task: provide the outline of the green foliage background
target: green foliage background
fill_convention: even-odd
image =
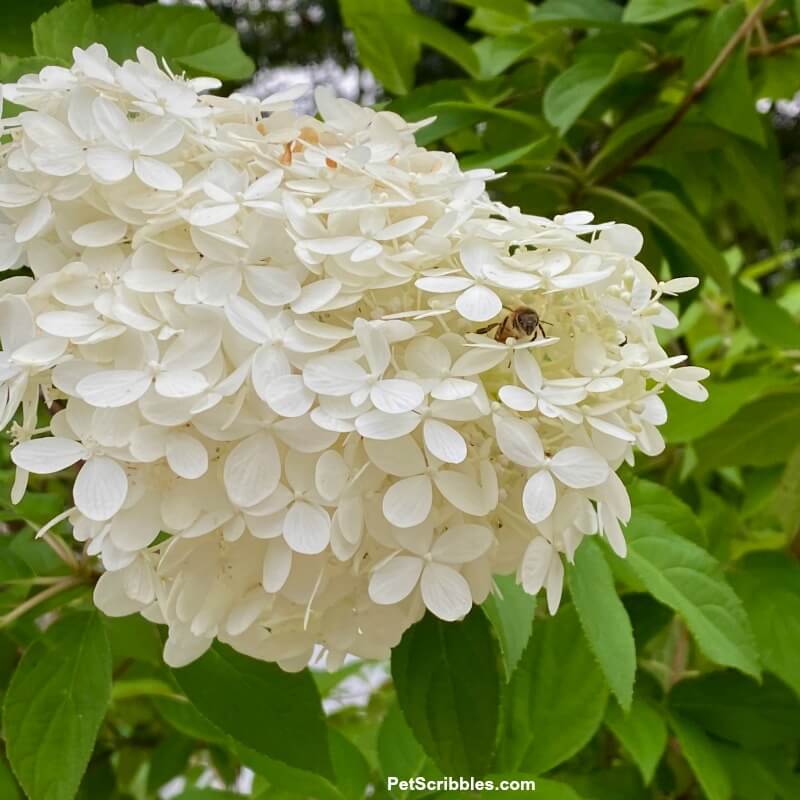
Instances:
[[[217,9],[228,23],[238,19],[243,44],[261,66],[326,55],[345,60],[353,49],[340,24],[353,31],[358,59],[384,87],[383,105],[411,119],[438,118],[419,133],[419,143],[453,150],[468,167],[489,166],[507,173],[491,191],[527,212],[550,215],[580,207],[642,228],[647,244],[641,260],[662,277],[699,274],[702,286],[680,301],[681,327],[664,335],[664,347],[712,370],[709,402],[699,406],[671,396],[666,451],[625,474],[634,502],[627,561],[617,560],[601,542],[586,540],[568,571],[568,597],[556,618],[549,618],[507,578],[497,580],[501,593],[458,625],[427,618],[409,632],[392,658],[392,680],[372,692],[367,706],[322,712],[321,699],[343,698],[359,664],[335,673],[288,674],[219,646],[188,668],[171,671],[161,663],[159,630],[139,617],[110,620],[90,609],[95,567],[61,527],[38,543],[32,533],[64,507],[69,487],[60,479],[41,479],[17,508],[8,502],[12,478],[6,442],[0,448],[0,690],[4,694],[0,790],[1,800],[148,800],[177,776],[185,778],[182,800],[221,800],[232,795],[243,764],[256,773],[251,796],[285,800],[480,796],[436,791],[388,792],[386,778],[458,776],[537,777],[539,800],[775,800],[800,798],[800,311],[799,116],[755,107],[758,98],[791,99],[800,89],[800,4],[795,0],[544,0],[466,0],[410,3],[406,0],[343,0],[285,5],[295,17],[255,10]],[[220,77],[229,91],[247,79],[255,68],[235,32],[206,9],[82,0],[5,3],[0,11],[0,79],[7,82],[49,63],[68,63],[72,47],[100,40],[121,60],[143,43],[181,70]]]

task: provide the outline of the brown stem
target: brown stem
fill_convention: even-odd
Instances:
[[[670,672],[668,680],[670,688],[682,678],[685,672],[688,660],[689,646],[689,640],[688,631],[685,625],[680,619],[676,619],[677,630],[677,634],[670,667]]]
[[[622,175],[635,163],[647,155],[682,121],[693,105],[700,98],[742,41],[748,36],[772,0],[761,0],[719,52],[712,63],[694,84],[678,106],[670,119],[662,127],[646,140],[627,158],[600,179],[600,183],[611,182]]]
[[[86,582],[78,577],[67,577],[46,589],[36,594],[0,618],[0,629],[8,625],[45,601],[66,590]]]
[[[760,46],[754,47],[749,50],[749,54],[755,56],[769,56],[774,54],[791,48],[800,46],[800,34],[796,34],[780,41],[772,43],[764,43]]]

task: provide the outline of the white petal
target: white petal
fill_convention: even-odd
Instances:
[[[430,479],[426,476],[417,476],[403,479],[391,486],[384,496],[382,505],[385,518],[390,522],[400,528],[412,527],[421,523],[427,518],[432,506],[432,485]]]
[[[89,150],[86,156],[86,163],[91,173],[101,181],[112,183],[120,181],[128,177],[133,172],[133,161],[128,153],[113,147],[96,147]]]
[[[465,524],[456,526],[445,531],[434,543],[431,553],[435,561],[453,564],[460,564],[470,562],[484,555],[491,545],[493,538],[491,530],[485,526],[472,524]]]
[[[528,594],[535,595],[544,585],[547,578],[551,563],[555,554],[552,546],[543,536],[538,536],[530,542],[525,552],[520,568],[520,576],[522,587]]]
[[[479,278],[483,276],[485,267],[490,264],[497,266],[502,266],[502,262],[499,262],[496,249],[488,242],[477,239],[470,239],[463,242],[460,249],[460,255],[462,263],[469,274],[474,277]]]
[[[517,386],[507,385],[500,388],[498,395],[503,404],[512,409],[519,412],[528,412],[534,410],[537,404],[537,398],[532,392]]]
[[[412,412],[401,414],[387,414],[378,410],[372,410],[359,416],[355,422],[358,433],[366,439],[377,440],[390,440],[399,438],[411,432],[418,426],[422,419],[419,414]]]
[[[494,264],[487,264],[483,270],[485,278],[495,284],[506,288],[520,290],[529,290],[536,287],[540,284],[541,280],[538,276]]]
[[[634,257],[640,252],[643,245],[643,237],[640,231],[629,224],[619,223],[601,232],[598,243],[603,245],[601,249],[610,249],[624,255]]]
[[[27,343],[13,352],[12,361],[17,364],[32,366],[41,366],[51,363],[63,354],[67,346],[67,341],[62,338],[47,336],[42,336]]]
[[[11,458],[14,464],[24,470],[37,474],[50,474],[58,472],[74,464],[87,456],[87,451],[83,445],[69,439],[57,437],[49,437],[22,442],[11,451]]]
[[[20,223],[17,229],[15,236],[16,241],[22,243],[28,242],[39,234],[44,228],[50,220],[52,216],[52,208],[50,202],[46,197],[42,197],[30,211],[26,215]]]
[[[241,297],[235,296],[229,298],[224,310],[227,320],[236,331],[248,340],[261,344],[267,341],[269,337],[269,328],[265,315],[254,305]]]
[[[272,436],[266,433],[258,433],[240,442],[226,458],[224,468],[224,484],[231,502],[240,507],[246,508],[261,502],[276,490],[281,474],[281,463],[278,451]]]
[[[292,559],[292,551],[288,546],[283,538],[279,537],[271,540],[267,545],[262,572],[262,585],[265,591],[269,593],[279,592],[286,582],[291,571]]]
[[[292,302],[291,309],[298,314],[307,314],[321,309],[337,296],[342,287],[341,281],[330,278],[326,278],[303,286],[297,299]]]
[[[129,508],[121,510],[115,515],[111,525],[110,535],[113,542],[120,550],[127,552],[135,552],[149,546],[157,537],[161,529],[160,505],[145,500]]]
[[[557,612],[560,602],[563,587],[564,567],[560,557],[556,554],[552,560],[546,581],[546,588],[548,611],[552,616]]]
[[[595,486],[605,481],[608,476],[610,468],[607,462],[594,450],[583,447],[570,447],[558,452],[550,461],[550,468],[553,473],[562,483],[573,488],[585,488]]]
[[[330,540],[330,518],[327,512],[320,507],[303,501],[296,501],[290,508],[286,515],[283,525],[284,538],[289,546],[294,552],[310,555],[322,552],[327,546]]]
[[[419,580],[424,563],[421,558],[414,556],[398,555],[385,564],[374,571],[370,578],[368,590],[370,598],[374,602],[380,605],[394,604],[403,600],[413,591]]]
[[[499,417],[495,419],[496,436],[498,445],[503,454],[516,464],[526,467],[534,467],[540,465],[544,460],[544,450],[540,439],[532,424],[515,418]]]
[[[304,246],[312,252],[324,255],[334,255],[346,253],[353,250],[364,241],[361,237],[347,236],[335,237],[317,239],[311,239],[303,242]]]
[[[375,384],[370,392],[370,398],[376,407],[383,412],[391,414],[398,414],[413,410],[424,401],[425,393],[419,385],[411,381],[400,379],[385,379]]]
[[[547,470],[541,470],[529,478],[524,488],[522,498],[523,509],[527,518],[535,524],[540,522],[549,517],[553,510],[556,500],[556,487],[552,477]]]
[[[477,390],[477,383],[459,378],[445,378],[431,390],[430,394],[432,398],[444,401],[450,401],[468,398],[474,395]]]
[[[108,520],[118,512],[125,500],[128,489],[128,480],[124,469],[113,459],[103,456],[96,456],[89,459],[80,470],[73,488],[73,497],[78,510],[89,519],[96,521]]]
[[[198,227],[209,227],[227,220],[235,216],[239,209],[239,203],[225,203],[221,204],[210,204],[206,205],[200,204],[194,207],[190,213],[189,218],[191,225]]]
[[[100,408],[110,408],[121,407],[136,402],[147,392],[151,382],[150,376],[144,372],[132,370],[110,370],[95,373],[82,378],[78,383],[76,389],[79,396],[90,405]]]
[[[485,286],[473,286],[460,295],[456,302],[456,308],[463,317],[471,321],[482,322],[487,321],[498,315],[503,310],[502,302],[495,292]]]
[[[86,224],[75,230],[72,235],[73,240],[76,244],[86,247],[105,247],[116,243],[123,239],[127,230],[127,223],[120,219],[106,219]]]
[[[208,381],[202,373],[192,370],[170,370],[159,373],[155,380],[155,388],[157,393],[164,397],[171,398],[184,398],[197,396],[208,388]]]
[[[205,474],[208,468],[208,454],[206,448],[193,436],[183,433],[171,433],[167,438],[165,451],[167,462],[174,473],[186,479],[196,479]]]
[[[488,513],[491,509],[487,504],[488,497],[476,480],[472,476],[453,470],[440,470],[434,474],[434,481],[439,492],[456,508],[466,513],[477,516],[482,516]]]
[[[134,161],[134,167],[136,174],[142,182],[153,189],[170,192],[178,191],[183,187],[183,181],[179,173],[169,165],[159,160],[141,155]]]
[[[263,391],[263,398],[274,412],[284,417],[292,418],[304,415],[311,408],[316,395],[305,386],[302,375],[286,375],[275,378],[268,382]]]
[[[456,377],[468,377],[476,375],[491,369],[496,366],[507,358],[507,350],[503,347],[477,347],[471,348],[457,359],[452,368],[452,375]]]
[[[73,311],[53,311],[40,314],[36,320],[38,326],[44,331],[54,336],[69,338],[82,338],[98,331],[104,326],[104,322],[93,314]]]
[[[392,441],[376,441],[368,440],[364,442],[365,451],[371,462],[381,470],[387,474],[399,477],[409,477],[420,474],[425,470],[426,464],[422,450],[412,437],[404,436]]]
[[[225,626],[228,633],[234,636],[242,634],[249,629],[265,609],[269,600],[261,587],[256,587],[248,592],[231,610],[227,618]]]
[[[450,426],[438,420],[427,419],[423,427],[423,434],[425,445],[429,452],[441,461],[455,464],[463,462],[467,454],[467,447],[463,436]]]
[[[708,398],[709,394],[708,390],[701,384],[697,382],[679,380],[672,377],[668,383],[669,387],[678,394],[690,400],[697,402],[703,402]]]
[[[354,361],[340,356],[333,355],[320,357],[307,363],[303,369],[303,376],[306,386],[313,391],[322,395],[341,396],[353,393],[363,385],[367,377],[366,373],[363,368]]]
[[[624,441],[634,442],[636,438],[634,434],[620,426],[601,418],[588,416],[586,420],[593,428],[613,437],[618,438]]]
[[[427,565],[422,575],[421,582],[422,597],[426,607],[436,616],[446,621],[455,621],[465,616],[470,610],[472,606],[472,595],[466,579],[451,567],[434,563]]]
[[[288,359],[281,348],[266,344],[255,352],[251,368],[251,372],[253,387],[261,399],[265,401],[270,384],[276,378],[290,374],[291,370]]]
[[[341,454],[335,450],[328,450],[321,455],[315,466],[315,486],[320,495],[327,501],[334,501],[340,496],[347,484],[349,475],[347,466]]]
[[[108,572],[101,574],[94,588],[93,599],[94,604],[106,615],[112,617],[120,617],[139,612],[142,608],[141,603],[128,597],[124,590],[123,580],[119,572]]]
[[[543,382],[543,378],[541,369],[533,354],[526,350],[515,350],[513,358],[513,365],[514,371],[523,384],[532,392],[537,392],[542,389]]]
[[[284,174],[281,169],[274,169],[259,178],[251,184],[244,192],[244,197],[248,200],[262,199],[272,193],[280,184]]]
[[[424,291],[435,293],[451,293],[464,291],[473,285],[473,281],[466,276],[440,276],[424,277],[419,279],[415,282],[416,287]]]
[[[298,298],[301,292],[300,284],[294,276],[286,270],[266,267],[250,267],[245,272],[245,281],[252,294],[261,302],[268,306],[283,306],[291,303]]]

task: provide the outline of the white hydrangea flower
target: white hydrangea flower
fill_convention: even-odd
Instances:
[[[31,109],[3,122],[6,138],[0,148],[0,269],[28,266],[31,272],[0,282],[0,427],[12,426],[16,502],[32,474],[50,474],[75,466],[74,503],[45,528],[69,518],[75,535],[105,566],[94,599],[108,615],[140,614],[170,629],[164,656],[174,666],[194,660],[218,639],[249,655],[300,670],[320,645],[334,667],[348,654],[382,658],[426,609],[446,620],[458,620],[492,591],[492,575],[514,571],[526,592],[545,590],[551,613],[558,608],[565,566],[585,535],[601,534],[621,557],[631,502],[616,472],[635,452],[659,453],[666,410],[658,395],[666,386],[692,400],[703,400],[705,372],[663,352],[654,330],[678,323],[659,299],[695,287],[693,278],[658,282],[636,259],[642,236],[628,225],[596,224],[581,210],[549,220],[491,201],[485,189],[490,170],[462,171],[453,155],[417,147],[412,126],[393,113],[371,111],[317,90],[321,120],[293,112],[294,90],[263,100],[202,95],[215,81],[174,76],[144,49],[120,66],[96,45],[75,52],[73,68],[50,67],[4,87],[4,96]],[[49,428],[37,429],[37,408],[42,398],[54,411]]]

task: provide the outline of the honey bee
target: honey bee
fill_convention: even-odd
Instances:
[[[539,334],[547,336],[542,324],[550,324],[540,318],[539,314],[534,310],[525,306],[521,306],[514,309],[507,309],[510,313],[500,322],[493,323],[476,331],[479,335],[495,330],[494,339],[503,343],[509,338],[531,338],[536,339]]]

